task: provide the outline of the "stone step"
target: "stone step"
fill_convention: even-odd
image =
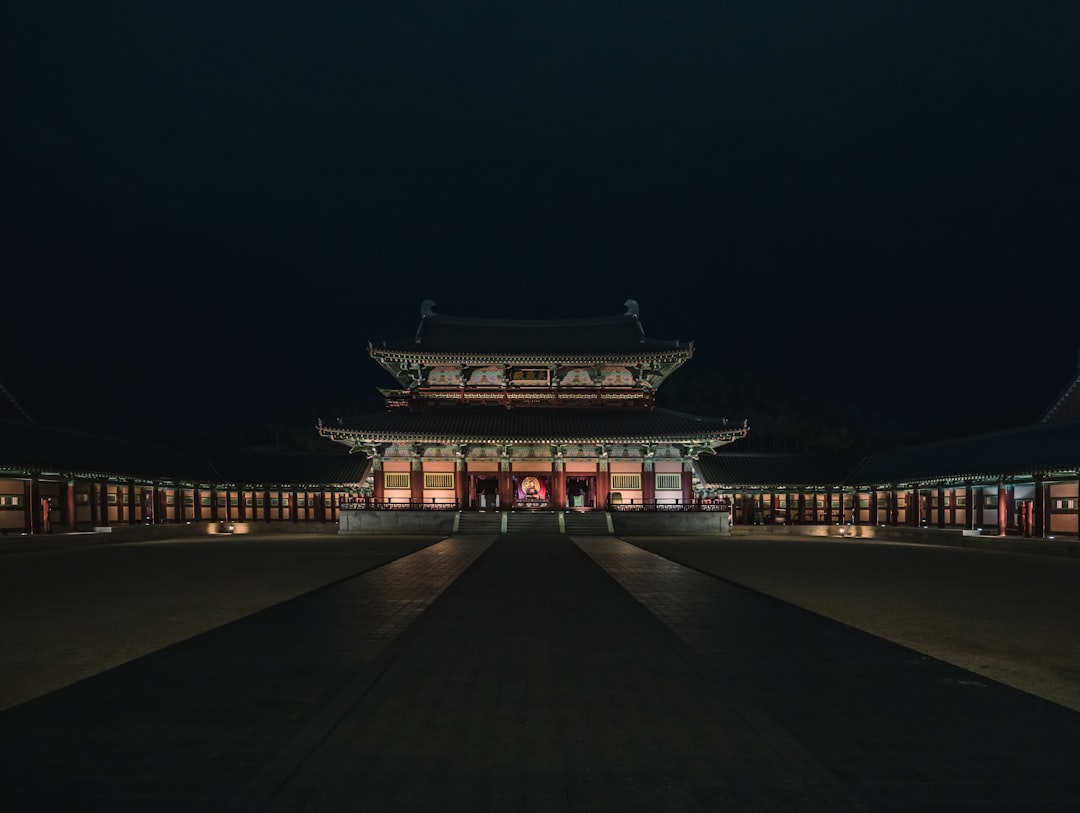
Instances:
[[[509,513],[507,521],[507,533],[524,532],[560,533],[558,513],[552,512],[528,512],[514,511]]]
[[[586,512],[570,511],[565,514],[565,530],[566,534],[589,535],[609,535],[607,513],[598,511]]]
[[[463,511],[460,515],[457,534],[479,534],[500,533],[502,517],[501,513],[495,512],[485,512]]]

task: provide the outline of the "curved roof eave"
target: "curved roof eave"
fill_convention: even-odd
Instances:
[[[337,442],[350,442],[356,445],[376,443],[415,442],[475,444],[521,444],[532,443],[555,444],[630,444],[663,443],[690,445],[721,445],[742,437],[745,432],[741,430],[719,433],[709,433],[695,436],[679,435],[600,436],[536,435],[501,436],[497,435],[485,436],[426,433],[400,433],[390,432],[366,433],[344,430],[323,429],[323,435]]]

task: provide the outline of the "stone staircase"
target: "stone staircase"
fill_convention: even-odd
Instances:
[[[507,533],[522,533],[526,532],[539,533],[560,533],[559,516],[556,512],[542,511],[513,511],[508,514],[507,527]]]
[[[570,511],[565,514],[565,533],[572,535],[608,535],[609,531],[606,512],[598,511],[582,512]]]
[[[560,513],[552,511],[527,511],[493,512],[462,511],[459,516],[456,534],[492,535],[501,533],[503,517],[507,518],[506,533],[561,533],[581,535],[605,535],[609,533],[606,513],[597,511],[591,512],[568,512],[562,515],[565,531],[560,525]]]
[[[480,535],[497,534],[501,533],[501,525],[502,513],[496,512],[461,511],[459,519],[457,534],[476,534]]]

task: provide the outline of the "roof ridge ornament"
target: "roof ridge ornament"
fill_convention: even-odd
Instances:
[[[414,337],[414,344],[421,344],[421,335],[426,318],[436,316],[434,309],[436,303],[431,299],[426,299],[422,301],[420,309],[421,313],[421,319]]]
[[[623,304],[626,309],[624,316],[638,318],[639,316],[639,305],[637,301],[631,298],[626,300]]]

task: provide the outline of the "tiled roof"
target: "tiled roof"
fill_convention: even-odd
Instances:
[[[743,433],[742,425],[728,424],[720,419],[705,418],[661,409],[648,410],[543,408],[467,407],[413,411],[398,409],[360,417],[342,419],[341,424],[326,424],[321,431],[328,437],[363,437],[376,441],[433,439],[454,442],[498,442],[521,441],[552,442],[599,442],[670,441],[714,438],[725,433],[737,436]]]
[[[250,485],[331,485],[361,482],[365,476],[367,461],[362,456],[338,454],[229,452],[204,457],[150,444],[47,426],[0,420],[0,470],[23,475],[29,472],[53,473],[64,476],[129,478],[205,483],[232,483]]]
[[[213,455],[211,461],[222,482],[250,485],[341,485],[361,482],[365,477],[369,461],[363,456],[344,454],[261,453],[233,452]]]
[[[1072,381],[1039,419],[1036,423],[1056,423],[1080,420],[1080,372]]]
[[[203,457],[139,442],[35,424],[0,421],[0,469],[11,471],[46,471],[85,476],[95,475],[147,479],[166,478],[208,482],[215,479],[213,470]]]
[[[6,387],[0,384],[0,420],[23,422],[32,422],[31,416],[14,397]]]
[[[854,467],[854,460],[839,458],[817,458],[799,454],[726,453],[722,451],[715,455],[702,455],[697,462],[698,472],[707,487],[739,486],[746,487],[822,486],[842,484]]]
[[[1005,475],[1020,475],[1042,472],[1080,470],[1080,420],[1066,423],[1047,423],[877,453],[866,459],[851,476],[851,482],[865,485],[950,479],[987,479]]]
[[[702,456],[698,463],[699,472],[705,484],[712,487],[723,486],[765,487],[791,485],[880,485],[938,481],[991,480],[1006,476],[1024,476],[1039,472],[1080,472],[1080,421],[1036,425],[875,453],[859,461],[813,458],[801,455],[720,453],[714,456]]]
[[[465,353],[541,355],[546,353],[603,354],[634,353],[682,348],[689,349],[691,342],[656,339],[646,336],[638,316],[636,303],[628,299],[626,312],[621,315],[573,319],[531,320],[488,319],[447,316],[434,313],[431,301],[424,302],[420,324],[414,336],[407,339],[372,341],[374,351],[381,349],[429,353]]]

